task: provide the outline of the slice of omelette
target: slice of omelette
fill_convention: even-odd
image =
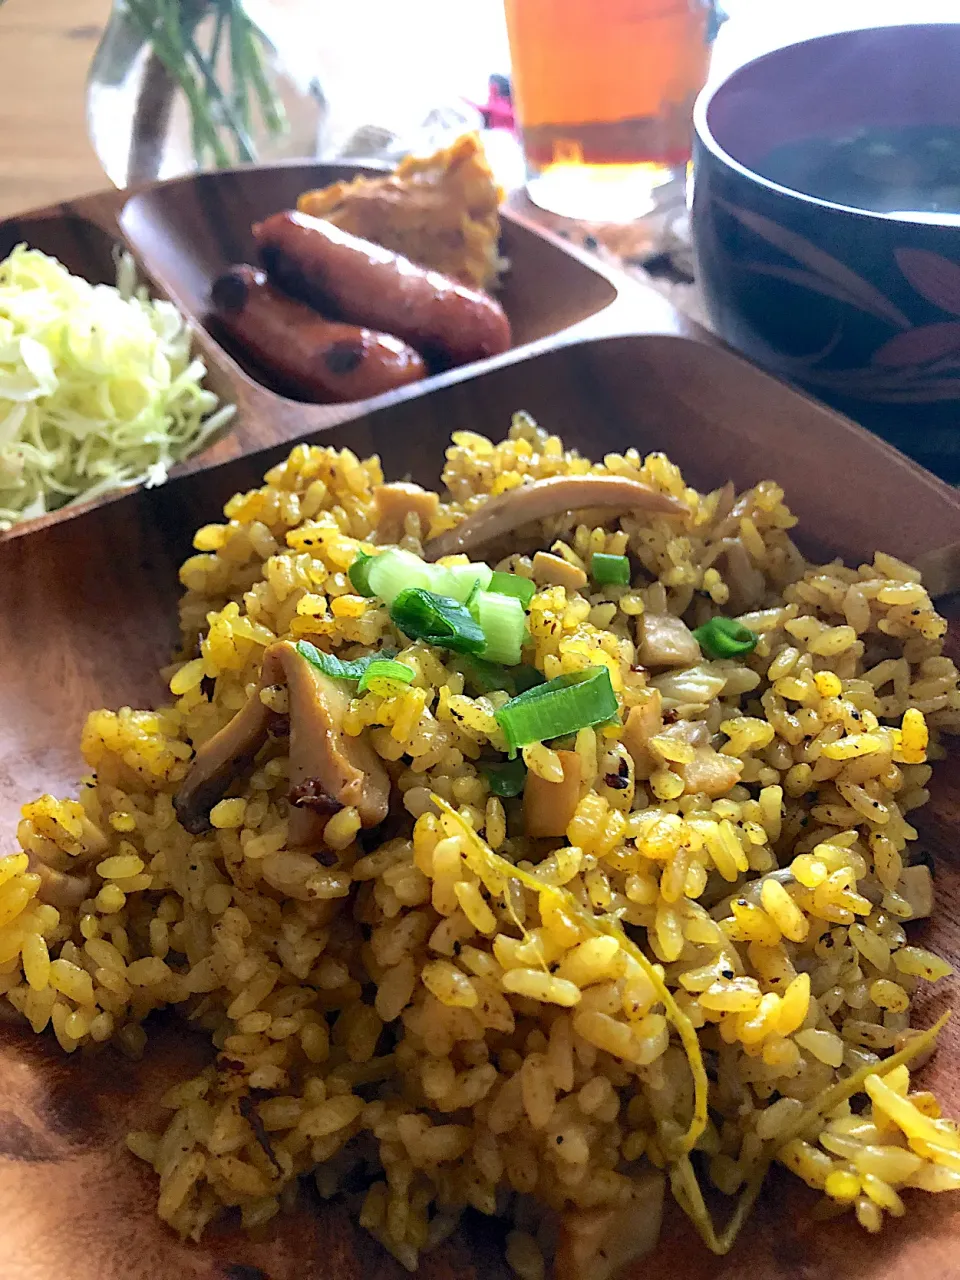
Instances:
[[[499,255],[500,225],[498,207],[504,193],[495,182],[478,136],[470,133],[457,139],[451,146],[428,157],[406,156],[393,174],[376,178],[361,177],[302,194],[297,204],[300,211],[331,222],[342,229],[401,254],[417,264],[440,272],[478,289],[494,288],[502,265]]]

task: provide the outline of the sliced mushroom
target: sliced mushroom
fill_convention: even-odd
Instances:
[[[729,608],[738,615],[757,608],[764,601],[766,586],[764,575],[753,563],[742,542],[737,538],[724,538],[723,547],[716,559],[726,559],[726,569],[723,576],[730,592]]]
[[[37,895],[41,901],[53,906],[62,911],[75,911],[85,899],[91,896],[92,880],[90,876],[76,871],[59,871],[44,863],[32,853],[29,857],[29,871],[39,874],[41,882]]]
[[[635,777],[639,780],[648,779],[660,763],[659,758],[654,754],[649,745],[652,738],[663,730],[662,701],[659,689],[643,690],[644,700],[629,710],[621,735],[621,741],[634,761]]]
[[[704,794],[713,799],[724,795],[739,781],[744,766],[738,758],[721,755],[711,744],[711,735],[707,721],[700,719],[681,719],[659,731],[650,743],[650,749],[655,752],[656,767],[667,767],[684,780],[684,794]],[[671,759],[671,754],[667,749],[670,742],[682,743],[694,749],[694,760],[683,763]],[[663,743],[664,751],[659,750],[659,743]]]
[[[28,853],[29,871],[40,876],[41,881],[37,896],[40,900],[61,910],[76,910],[84,900],[92,895],[93,878],[88,869],[91,863],[96,860],[107,850],[108,842],[102,831],[85,815],[80,820],[82,829],[81,838],[82,851],[77,854],[52,854],[53,858],[61,857],[60,867],[49,865],[35,850]]]
[[[713,799],[725,795],[739,782],[743,768],[743,762],[736,758],[720,754],[710,745],[695,747],[696,753],[693,761],[683,765],[673,765],[674,770],[684,779],[684,793],[689,794],[704,794]]]
[[[587,575],[579,566],[572,564],[560,556],[547,552],[539,551],[533,556],[532,569],[532,579],[539,585],[557,585],[571,591],[581,590],[588,583]]]
[[[658,733],[654,748],[661,740],[666,744],[671,742],[684,744],[695,748],[699,748],[710,744],[711,736],[707,722],[702,719],[680,719],[669,725]]]
[[[638,662],[646,668],[663,667],[689,667],[701,661],[701,651],[697,641],[684,621],[675,615],[665,614],[642,614],[637,620]]]
[[[419,517],[422,537],[426,535],[439,507],[439,495],[407,481],[377,485],[373,492],[373,498],[378,517],[376,541],[379,545],[394,544],[404,536],[406,516],[412,512]]]
[[[515,488],[487,500],[482,506],[451,529],[430,540],[425,547],[425,558],[431,561],[491,542],[516,528],[559,514],[587,509],[604,509],[614,513],[641,512],[677,516],[687,514],[689,509],[676,498],[656,491],[640,481],[611,475],[547,477]]]
[[[234,781],[248,770],[257,754],[268,738],[271,712],[260,700],[259,694],[264,681],[262,679],[245,705],[224,727],[197,750],[191,767],[173,802],[180,824],[191,834],[199,834],[210,829],[209,815],[214,806],[224,795]]]
[[[934,904],[934,887],[930,869],[922,863],[904,867],[897,886],[897,891],[911,907],[910,919],[915,920],[932,916]]]
[[[622,1273],[627,1266],[650,1253],[658,1242],[662,1222],[665,1182],[663,1174],[651,1170],[635,1180],[632,1194],[625,1204],[609,1208],[568,1211],[562,1214],[554,1270],[555,1280],[611,1280]]]
[[[665,705],[670,709],[685,707],[705,707],[726,689],[728,677],[720,663],[699,663],[695,665],[668,671],[651,678],[650,684],[659,690]]]
[[[199,749],[174,804],[183,827],[196,834],[209,828],[209,812],[230,786],[251,764],[268,737],[272,714],[260,699],[260,691],[270,684],[287,684],[290,721],[290,784],[294,802],[291,806],[288,847],[319,845],[331,809],[355,805],[364,827],[377,826],[386,816],[389,800],[389,777],[364,734],[354,737],[344,733],[342,727],[350,698],[345,688],[310,664],[289,641],[272,644],[265,652],[259,682],[247,703],[231,721]],[[331,804],[319,803],[321,796],[330,798]],[[310,804],[296,802],[309,796]]]
[[[580,788],[582,769],[580,756],[575,752],[562,750],[557,752],[563,771],[563,782],[551,782],[528,770],[526,777],[523,796],[524,823],[526,834],[531,838],[564,836],[568,825],[573,816],[580,798]]]

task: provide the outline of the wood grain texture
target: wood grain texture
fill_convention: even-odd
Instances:
[[[7,0],[0,9],[0,217],[51,203],[102,187],[105,175],[87,137],[84,102],[87,69],[111,9],[112,0]]]
[[[436,483],[449,431],[468,427],[500,437],[519,406],[595,457],[613,448],[663,449],[703,488],[731,477],[742,487],[770,474],[783,483],[811,555],[838,553],[856,563],[881,546],[909,558],[960,535],[960,505],[952,492],[865,433],[784,388],[723,350],[680,338],[628,337],[579,344],[459,380],[421,399],[400,402],[321,432],[323,442],[381,454],[387,475]],[[159,1094],[171,1081],[192,1071],[204,1046],[170,1020],[159,1025],[148,1060],[137,1068],[108,1053],[68,1061],[48,1040],[0,1027],[0,1232],[3,1280],[399,1280],[404,1272],[352,1224],[344,1206],[305,1202],[294,1216],[273,1222],[264,1238],[251,1242],[229,1223],[200,1246],[180,1244],[154,1217],[152,1176],[122,1146],[126,1128],[148,1124]],[[286,446],[277,446],[101,508],[78,520],[0,544],[0,852],[11,851],[20,803],[44,791],[71,795],[82,768],[76,745],[86,711],[99,705],[151,705],[163,696],[155,668],[169,658],[176,640],[176,569],[197,526],[215,518],[230,493],[253,486]],[[794,1181],[776,1174],[738,1247],[724,1260],[710,1257],[676,1209],[670,1211],[660,1251],[631,1278],[667,1272],[692,1280],[943,1280],[960,1274],[953,1238],[960,1229],[960,1197],[908,1195],[910,1215],[872,1239],[848,1222],[816,1224],[808,1217],[813,1197]],[[932,803],[921,815],[922,844],[937,860],[938,912],[915,936],[955,962],[960,961],[960,867],[954,847],[960,823],[960,769],[955,758],[937,767]],[[498,1231],[470,1226],[420,1269],[422,1280],[503,1280]],[[949,1027],[924,1079],[960,1115],[960,1027]],[[925,1024],[956,997],[955,981],[937,986],[919,1016]]]
[[[148,1058],[136,1065],[110,1050],[69,1062],[48,1039],[27,1039],[10,1027],[0,1027],[0,1230],[3,1280],[399,1280],[409,1274],[356,1226],[344,1204],[324,1205],[304,1187],[299,1208],[252,1239],[226,1223],[211,1232],[202,1247],[180,1241],[155,1215],[156,1184],[150,1169],[127,1152],[123,1136],[133,1128],[153,1127],[163,1119],[158,1097],[187,1070],[203,1067],[205,1043],[162,1019],[156,1028]],[[426,1260],[420,1271],[421,1280],[508,1280],[495,1233],[475,1224]]]

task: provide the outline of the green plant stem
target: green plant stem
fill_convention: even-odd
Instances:
[[[218,6],[213,36],[208,60],[212,70],[216,74],[216,66],[219,56],[225,23],[228,19],[230,7],[230,0],[222,0]]]
[[[262,56],[257,46],[257,36],[248,15],[241,9],[236,16],[242,34],[241,47],[242,51],[241,76],[244,81],[249,81],[257,97],[262,118],[269,133],[275,137],[280,135],[287,129],[287,121],[282,102],[276,92],[270,86],[265,75]]]
[[[243,120],[239,119],[216,79],[215,75],[197,45],[191,34],[184,37],[184,47],[193,60],[205,85],[210,104],[215,106],[222,115],[224,124],[234,136],[240,161],[255,161],[256,151]]]
[[[165,63],[152,52],[147,60],[132,120],[126,177],[127,184],[133,186],[156,179],[159,175],[163,151],[172,108],[175,86]]]
[[[210,66],[215,75],[220,53],[225,23],[228,18],[230,0],[220,0],[217,4],[215,23],[208,60]],[[197,129],[196,121],[191,114],[191,121],[192,139],[194,158],[198,168],[202,169],[204,165],[204,156],[206,148]]]
[[[128,182],[135,183],[154,179],[158,176],[175,92],[178,85],[182,88],[185,71],[181,60],[161,56],[157,48],[157,14],[139,0],[129,0],[127,10],[143,41],[150,46],[141,89],[133,118],[127,177]],[[199,21],[208,0],[185,0],[183,11],[187,20]]]
[[[165,13],[161,13],[159,26],[155,20],[155,15],[147,9],[145,0],[127,0],[128,10],[140,27],[145,38],[151,42],[154,52],[183,92],[189,105],[196,133],[210,148],[219,167],[229,167],[230,158],[209,116],[209,110],[194,76],[182,54],[179,25],[176,21],[176,12],[164,4]]]
[[[233,105],[248,131],[251,126],[250,102],[246,84],[246,54],[244,38],[244,29],[246,25],[245,15],[241,12],[233,11],[231,18],[229,36]]]
[[[262,116],[266,127],[271,136],[278,137],[287,131],[289,124],[283,103],[279,96],[270,86],[264,73],[263,63],[254,46],[253,30],[248,28],[248,37],[251,48],[249,71],[251,80],[258,99]]]
[[[191,119],[191,138],[195,161],[201,168],[208,151],[218,168],[232,164],[227,139],[235,146],[238,161],[255,161],[256,149],[251,136],[252,98],[256,98],[265,127],[275,137],[287,127],[282,103],[266,78],[258,35],[239,0],[127,0],[127,9],[145,41],[152,47],[145,83],[150,99],[143,103],[144,131],[149,153],[137,167],[152,164],[154,172],[137,176],[156,176],[173,94],[178,87],[187,101]],[[218,82],[216,65],[225,33],[229,41],[232,88],[229,97]],[[209,53],[205,56],[198,44],[197,31],[201,20],[212,11],[217,15]]]

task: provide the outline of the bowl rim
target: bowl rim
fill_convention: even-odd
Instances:
[[[806,46],[814,46],[858,36],[865,32],[881,30],[899,30],[907,27],[938,31],[953,30],[960,36],[960,22],[907,22],[881,23],[844,29],[789,42],[752,58],[736,67],[716,82],[706,84],[696,98],[693,111],[693,125],[696,139],[721,163],[756,185],[803,204],[854,217],[868,222],[901,227],[956,230],[960,242],[960,225],[944,222],[933,222],[874,211],[823,199],[773,181],[736,159],[718,140],[709,123],[709,110],[715,99],[730,87],[731,83],[760,64],[774,61],[786,51]],[[694,169],[694,196],[696,192],[696,163]]]

